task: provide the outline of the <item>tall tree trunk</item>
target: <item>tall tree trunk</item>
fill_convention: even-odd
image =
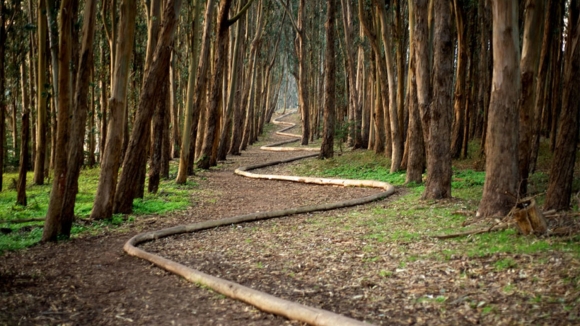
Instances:
[[[175,158],[179,157],[180,149],[180,137],[179,126],[180,124],[179,105],[177,102],[177,88],[178,78],[179,74],[176,73],[176,55],[174,50],[171,57],[170,76],[170,106],[171,120],[171,157]]]
[[[27,206],[26,185],[26,176],[30,158],[29,153],[30,125],[30,110],[27,90],[26,87],[27,78],[26,73],[26,62],[24,59],[20,66],[21,78],[22,99],[22,103],[21,136],[19,171],[17,185],[17,205]],[[31,61],[30,63],[32,68],[33,61]]]
[[[171,50],[170,45],[173,41],[181,5],[181,0],[168,0],[163,11],[163,26],[160,32],[152,63],[146,70],[144,74],[144,80],[140,96],[139,103],[126,155],[123,163],[123,167],[115,195],[114,212],[119,213],[130,213],[132,210],[132,204],[137,186],[139,169],[140,164],[146,159],[146,148],[142,145],[147,144],[148,132],[150,125],[150,120],[159,99],[160,89],[157,85],[159,81],[167,83],[169,69]]]
[[[240,40],[241,35],[240,30],[244,24],[238,23],[234,33],[234,43],[231,51],[232,61],[230,69],[231,73],[228,84],[227,101],[225,107],[225,126],[222,131],[220,137],[220,147],[218,151],[218,160],[225,160],[228,148],[227,139],[229,131],[232,127],[232,117],[234,109],[234,100],[237,93],[239,74],[240,74],[241,66],[239,62],[241,55],[242,55],[239,50],[241,41]]]
[[[518,4],[516,0],[492,0],[493,36],[493,67],[492,90],[488,121],[486,144],[486,176],[483,193],[478,212],[479,216],[505,216],[515,204],[518,179],[518,150],[518,125],[517,102],[520,94],[519,49]]]
[[[451,156],[454,160],[460,157],[463,143],[463,138],[468,136],[464,134],[464,127],[466,104],[467,95],[466,78],[467,56],[467,37],[465,23],[465,4],[460,0],[453,0],[455,19],[457,34],[457,64],[454,99],[454,104],[453,109],[455,118],[452,127],[451,152]]]
[[[422,174],[424,169],[425,163],[424,142],[420,116],[417,97],[416,62],[415,50],[416,46],[414,42],[415,18],[415,5],[413,0],[408,0],[409,22],[409,56],[408,87],[408,99],[409,121],[407,137],[408,150],[406,178],[405,183],[409,183],[413,182],[418,184],[422,182]]]
[[[301,113],[302,135],[301,145],[308,145],[310,134],[310,119],[309,96],[308,83],[307,79],[309,74],[307,67],[307,48],[305,30],[305,15],[306,0],[299,0],[297,27],[298,31],[295,43],[296,51],[298,59],[298,92],[299,108]]]
[[[356,80],[356,75],[355,73],[357,69],[355,59],[355,55],[358,49],[353,44],[354,31],[353,24],[353,15],[350,0],[341,0],[342,6],[342,11],[344,35],[344,50],[347,64],[346,67],[349,87],[348,98],[350,116],[349,127],[349,145],[352,145],[354,149],[363,148],[363,142],[361,134],[361,105],[359,101],[359,85]]]
[[[212,80],[209,96],[209,103],[207,113],[207,117],[205,121],[205,131],[203,143],[201,151],[201,156],[197,163],[198,168],[207,169],[211,166],[212,152],[214,145],[214,138],[218,135],[219,125],[219,104],[221,96],[223,73],[227,57],[227,52],[228,30],[229,26],[228,19],[229,12],[232,0],[221,0],[218,15],[217,37],[216,44],[216,51],[214,55],[214,73]]]
[[[56,137],[55,160],[54,176],[48,209],[46,216],[42,239],[43,242],[50,241],[56,241],[58,236],[62,235],[68,238],[68,234],[62,232],[62,227],[64,223],[61,214],[62,205],[64,200],[68,170],[67,161],[67,147],[69,139],[70,117],[70,110],[72,102],[70,84],[70,72],[69,67],[71,59],[72,43],[73,5],[73,0],[63,0],[61,4],[60,13],[60,32],[58,65],[59,69],[58,76],[58,110],[57,117],[58,123]]]
[[[522,52],[520,66],[521,93],[519,99],[519,141],[518,154],[519,160],[518,164],[520,180],[519,185],[519,194],[523,196],[527,193],[527,187],[530,163],[530,155],[533,137],[532,133],[533,129],[533,123],[536,121],[534,111],[536,91],[536,78],[542,45],[544,5],[544,0],[527,0],[526,2]]]
[[[574,179],[574,168],[577,152],[580,105],[580,94],[576,88],[580,83],[580,49],[578,44],[580,36],[580,22],[579,18],[580,10],[580,0],[571,0],[569,7],[568,25],[564,63],[563,97],[559,131],[557,137],[556,147],[550,171],[550,175],[544,209],[569,210],[572,187]]]
[[[387,18],[386,10],[383,3],[378,0],[374,0],[379,13],[381,29],[381,35],[385,52],[386,68],[386,75],[383,69],[379,72],[386,78],[381,78],[382,82],[386,80],[388,84],[383,86],[383,96],[385,95],[384,88],[388,86],[388,106],[384,106],[385,110],[388,110],[389,116],[389,123],[392,147],[390,172],[393,173],[400,169],[403,153],[403,144],[398,113],[397,98],[397,86],[395,82],[395,64],[391,50],[393,47],[391,23]],[[382,103],[387,103],[384,98]]]
[[[39,185],[44,184],[44,177],[47,143],[46,131],[47,125],[47,109],[46,79],[47,63],[46,42],[48,34],[46,18],[43,14],[45,6],[45,0],[39,0],[37,8],[38,32],[38,68],[37,93],[38,101],[36,131],[36,150],[34,166],[34,184]]]
[[[439,199],[451,197],[451,189],[452,163],[450,149],[451,124],[450,120],[452,103],[450,88],[452,84],[453,64],[453,49],[451,33],[451,9],[446,0],[434,0],[434,41],[433,46],[434,50],[433,83],[433,97],[428,119],[428,137],[426,153],[427,159],[427,179],[423,199]]]
[[[195,68],[195,57],[197,41],[196,33],[197,27],[197,18],[202,1],[197,0],[193,13],[189,66],[189,73],[187,89],[187,94],[184,118],[179,166],[176,181],[177,184],[183,184],[187,181],[187,177],[189,170],[193,171],[193,166],[189,164],[193,159],[195,151],[195,137],[199,118],[200,106],[203,95],[203,91],[207,78],[207,74],[209,51],[209,47],[214,6],[212,2],[207,2],[206,12],[204,18],[204,25],[201,48],[197,70]]]
[[[159,94],[158,102],[155,108],[152,119],[151,130],[151,160],[149,173],[148,192],[151,193],[157,193],[160,181],[163,150],[164,134],[163,126],[167,115],[167,99],[170,81],[168,80],[162,84],[161,91]]]
[[[325,25],[326,35],[326,47],[324,65],[324,113],[324,123],[321,149],[319,159],[332,158],[334,154],[335,112],[335,83],[336,77],[335,54],[335,16],[336,6],[334,0],[327,0],[327,20]]]
[[[116,44],[114,68],[114,73],[111,77],[113,84],[109,101],[109,109],[110,115],[108,125],[106,142],[102,160],[99,182],[91,215],[91,219],[108,219],[112,216],[114,199],[121,156],[122,136],[123,120],[124,110],[127,98],[127,89],[128,83],[130,58],[134,41],[136,10],[136,0],[123,0],[121,4],[121,14],[119,20],[119,36],[123,34],[123,41]]]
[[[58,112],[58,84],[59,62],[58,58],[59,45],[59,41],[58,24],[56,19],[57,15],[56,0],[45,0],[46,7],[45,10],[47,21],[51,58],[51,66],[52,78],[53,92],[52,96],[54,105],[52,108],[52,112]],[[54,153],[54,147],[53,150]]]
[[[109,70],[105,68],[104,49],[104,44],[101,44],[100,49],[100,88],[101,92],[100,95],[101,117],[100,135],[99,146],[99,163],[102,165],[104,161],[105,146],[107,138],[107,127],[108,123],[107,116],[108,109],[107,94],[107,70]],[[115,63],[111,63],[112,66]]]

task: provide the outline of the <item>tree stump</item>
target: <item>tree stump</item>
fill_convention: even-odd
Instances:
[[[547,225],[544,217],[541,211],[536,204],[535,200],[532,197],[519,201],[513,214],[514,219],[516,222],[519,230],[521,234],[526,235],[533,234],[537,235],[541,235],[546,234],[547,230]]]

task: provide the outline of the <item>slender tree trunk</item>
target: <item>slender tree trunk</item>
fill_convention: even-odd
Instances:
[[[174,50],[171,57],[170,76],[170,106],[171,120],[171,158],[178,158],[180,155],[180,134],[179,127],[180,123],[179,109],[179,105],[177,102],[177,88],[178,78],[179,74],[176,74],[176,55]]]
[[[26,85],[27,78],[26,73],[26,63],[24,59],[20,66],[22,97],[22,102],[23,108],[22,108],[21,131],[21,138],[19,170],[17,185],[17,205],[27,206],[26,185],[26,176],[30,158],[29,153],[30,125],[30,110],[27,90]],[[30,63],[32,68],[33,61],[31,61]]]
[[[157,193],[160,181],[163,150],[163,145],[164,137],[163,126],[167,113],[167,99],[170,81],[168,79],[166,83],[162,83],[161,90],[158,101],[153,114],[151,128],[151,161],[149,173],[148,192],[151,193]]]
[[[460,157],[463,143],[463,138],[468,136],[464,134],[464,126],[467,94],[466,79],[467,55],[467,37],[465,23],[465,4],[460,0],[453,0],[457,35],[457,63],[455,87],[453,112],[455,117],[452,128],[451,152],[451,156],[454,160]]]
[[[576,0],[571,0],[569,7],[568,26],[565,52],[562,108],[559,125],[559,129],[554,157],[550,171],[550,175],[544,209],[568,210],[570,206],[570,200],[574,178],[574,167],[576,160],[578,139],[580,104],[580,94],[576,88],[580,83],[580,49],[578,44],[580,36],[579,24],[580,2]]]
[[[478,212],[479,216],[505,216],[515,204],[518,179],[518,170],[517,166],[518,158],[518,134],[517,103],[520,93],[519,50],[518,5],[516,0],[492,0],[493,31],[493,67],[492,90],[488,121],[486,144],[486,176],[483,193]]]
[[[388,86],[388,106],[384,106],[386,112],[388,108],[390,129],[391,141],[392,147],[390,172],[393,173],[400,169],[403,153],[403,144],[399,122],[397,102],[397,86],[395,82],[395,64],[392,52],[393,44],[391,35],[392,31],[390,27],[391,22],[387,18],[386,10],[383,3],[378,0],[374,0],[379,12],[381,30],[381,34],[385,51],[386,67],[386,74],[384,69],[378,71],[386,78],[381,78],[382,82],[386,80],[388,84],[383,86],[383,96],[385,96],[384,88]],[[385,98],[383,98],[383,103],[386,103]],[[379,67],[383,66],[379,64]]]
[[[408,85],[408,99],[409,121],[407,139],[408,149],[407,162],[406,183],[414,182],[418,184],[422,182],[422,174],[424,169],[425,163],[424,142],[417,97],[416,62],[415,50],[416,46],[414,42],[415,20],[415,5],[413,0],[408,0],[409,22],[409,37],[410,41],[409,58]]]
[[[204,18],[205,25],[203,30],[201,50],[198,65],[196,70],[194,66],[197,41],[196,42],[197,18],[202,1],[197,0],[193,14],[193,21],[192,25],[189,68],[189,76],[187,90],[187,94],[184,125],[182,131],[182,138],[179,167],[176,179],[176,184],[184,184],[187,180],[190,169],[193,173],[193,166],[189,161],[193,161],[195,150],[196,133],[199,118],[200,106],[202,101],[203,91],[207,78],[207,72],[208,64],[210,35],[212,26],[214,5],[208,1]]]
[[[93,65],[93,44],[96,15],[96,0],[88,0],[85,4],[83,23],[82,47],[80,52],[79,61],[74,93],[72,119],[70,125],[70,140],[67,148],[68,152],[67,165],[68,172],[66,178],[65,191],[61,211],[61,234],[68,237],[71,229],[74,218],[74,209],[76,198],[78,191],[78,180],[84,157],[84,149],[85,129],[89,103],[88,98],[91,69]]]
[[[307,80],[309,72],[307,69],[307,50],[305,30],[305,6],[306,0],[299,0],[297,27],[299,31],[295,43],[298,60],[298,94],[299,106],[301,114],[302,130],[302,136],[301,145],[308,145],[310,134],[310,118],[309,97],[308,82]]]
[[[530,163],[530,155],[533,137],[532,133],[533,129],[533,123],[536,121],[534,113],[535,98],[537,89],[536,82],[539,61],[541,53],[542,35],[544,8],[544,0],[526,0],[523,42],[520,66],[521,93],[519,99],[519,158],[518,167],[520,179],[519,186],[519,192],[523,197],[527,192],[527,187]]]
[[[125,105],[127,98],[127,83],[129,75],[129,68],[130,58],[134,41],[136,10],[136,4],[135,0],[123,0],[121,4],[121,15],[119,19],[119,35],[123,35],[124,42],[118,42],[115,51],[114,74],[115,75],[111,76],[113,84],[109,101],[110,116],[108,124],[106,144],[102,160],[99,182],[91,215],[91,219],[108,219],[112,216],[114,199],[121,156],[123,118]]]
[[[241,41],[240,40],[241,35],[240,32],[243,24],[237,23],[234,35],[234,42],[232,50],[232,63],[230,69],[231,73],[229,85],[229,90],[227,98],[225,113],[225,127],[222,131],[220,137],[220,148],[218,151],[218,160],[225,160],[228,148],[226,140],[230,129],[235,122],[232,122],[232,117],[234,109],[234,100],[237,92],[239,75],[240,74],[241,66],[239,62],[241,55],[239,50]]]
[[[69,139],[70,117],[71,112],[70,109],[72,102],[70,84],[70,74],[69,67],[71,59],[72,43],[73,5],[73,0],[63,0],[61,4],[60,17],[59,63],[58,82],[58,111],[57,115],[58,123],[56,137],[55,159],[54,177],[47,214],[43,231],[42,241],[56,241],[58,236],[62,235],[68,238],[68,234],[62,232],[62,227],[64,224],[61,214],[62,205],[64,200],[68,170],[67,161],[67,147]]]
[[[201,152],[201,156],[197,163],[198,168],[207,169],[212,165],[212,151],[214,147],[214,138],[218,135],[219,125],[219,105],[222,87],[223,72],[227,57],[226,50],[228,38],[228,16],[232,0],[221,0],[218,15],[218,24],[217,29],[218,31],[216,43],[216,51],[214,57],[214,67],[215,71],[212,80],[210,91],[209,105],[207,112],[207,117],[205,125],[205,133]]]
[[[39,0],[37,8],[38,32],[38,67],[37,94],[38,99],[36,139],[36,148],[34,172],[34,184],[39,185],[44,184],[44,176],[47,139],[46,135],[47,121],[47,91],[45,86],[46,82],[47,61],[46,60],[46,42],[48,34],[46,18],[42,13],[45,7],[45,0]]]
[[[434,40],[433,93],[432,106],[429,113],[427,134],[428,138],[426,151],[427,157],[427,178],[425,191],[423,195],[423,199],[439,199],[451,197],[451,189],[452,163],[450,150],[451,140],[451,123],[450,119],[452,104],[450,88],[452,84],[453,64],[453,49],[451,33],[451,9],[446,0],[434,0],[434,14],[435,18],[434,27]]]
[[[345,46],[344,49],[347,65],[346,66],[349,88],[348,96],[349,104],[349,116],[351,119],[349,122],[349,144],[355,149],[364,147],[361,135],[361,105],[359,101],[359,85],[356,80],[356,75],[355,73],[357,69],[355,59],[355,54],[358,48],[353,45],[352,37],[354,37],[353,16],[350,0],[341,0],[342,6],[342,11]]]
[[[159,81],[167,83],[169,69],[171,50],[170,45],[173,41],[181,5],[181,0],[168,0],[163,11],[163,26],[160,32],[159,37],[151,65],[147,68],[144,74],[144,80],[139,101],[139,105],[127,151],[123,164],[123,168],[119,181],[115,195],[114,212],[119,213],[130,213],[132,210],[132,203],[135,196],[135,191],[137,187],[139,166],[146,158],[146,148],[142,145],[147,143],[147,132],[150,127],[150,121],[160,96],[160,90],[157,84]]]
[[[54,105],[52,108],[52,112],[58,112],[58,82],[59,64],[58,55],[59,47],[59,37],[57,19],[56,20],[57,15],[56,0],[45,0],[46,7],[45,9],[47,20],[48,32],[49,39],[51,58],[51,66],[52,78],[53,92],[52,96]]]
[[[106,79],[107,77],[107,69],[105,69],[104,49],[104,45],[101,43],[100,52],[100,65],[101,63],[100,83],[101,95],[100,93],[101,115],[101,127],[100,131],[99,152],[99,162],[103,167],[105,149],[105,145],[107,140],[107,127],[108,123],[107,116],[108,116],[107,87],[108,84]],[[112,66],[115,63],[111,63]]]
[[[335,0],[327,0],[327,20],[325,24],[326,36],[326,47],[324,65],[324,113],[324,125],[321,149],[319,159],[331,158],[334,156],[335,110],[335,91],[336,70],[335,61],[335,13],[336,9]]]

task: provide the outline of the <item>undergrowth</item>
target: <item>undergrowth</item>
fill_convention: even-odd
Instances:
[[[75,214],[76,219],[71,231],[71,236],[74,237],[87,232],[97,232],[102,229],[116,227],[139,216],[151,214],[161,214],[184,209],[191,205],[191,191],[197,188],[196,184],[190,181],[183,185],[177,185],[174,181],[176,170],[176,166],[172,164],[170,171],[170,179],[161,181],[157,194],[151,194],[146,192],[143,199],[135,199],[133,205],[133,212],[130,216],[114,215],[111,220],[103,221],[88,221],[91,212],[98,182],[100,169],[82,169],[79,179],[79,191],[76,197]],[[6,222],[0,224],[0,254],[7,250],[15,250],[25,248],[35,244],[41,239],[43,222],[9,223],[13,221],[36,218],[44,218],[47,211],[52,184],[49,179],[44,185],[33,185],[33,175],[30,171],[27,175],[27,199],[28,205],[24,207],[16,204],[16,191],[12,185],[19,176],[15,173],[4,173],[4,179],[3,190],[0,194],[0,220]]]

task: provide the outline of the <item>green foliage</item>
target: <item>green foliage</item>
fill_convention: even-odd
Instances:
[[[198,186],[190,181],[184,185],[176,185],[171,177],[169,180],[162,180],[157,194],[146,193],[143,199],[134,199],[132,216],[114,215],[111,220],[93,222],[87,221],[93,206],[94,197],[98,183],[100,169],[83,169],[79,178],[79,191],[77,195],[74,212],[77,219],[71,231],[72,237],[87,232],[98,232],[99,230],[118,227],[127,222],[134,220],[134,216],[153,214],[161,214],[184,209],[191,205],[191,192]],[[11,185],[13,179],[17,179],[17,173],[4,173],[4,191],[0,192],[0,220],[7,221],[17,221],[25,219],[44,218],[47,212],[52,184],[48,182],[43,186],[33,185],[33,175],[31,171],[27,176],[27,188],[28,206],[24,207],[16,205],[16,190]],[[0,236],[0,254],[7,250],[15,250],[28,247],[38,242],[42,235],[43,222],[29,222],[25,223],[0,223],[0,227],[5,231]],[[172,166],[172,174],[175,174],[176,167]]]

